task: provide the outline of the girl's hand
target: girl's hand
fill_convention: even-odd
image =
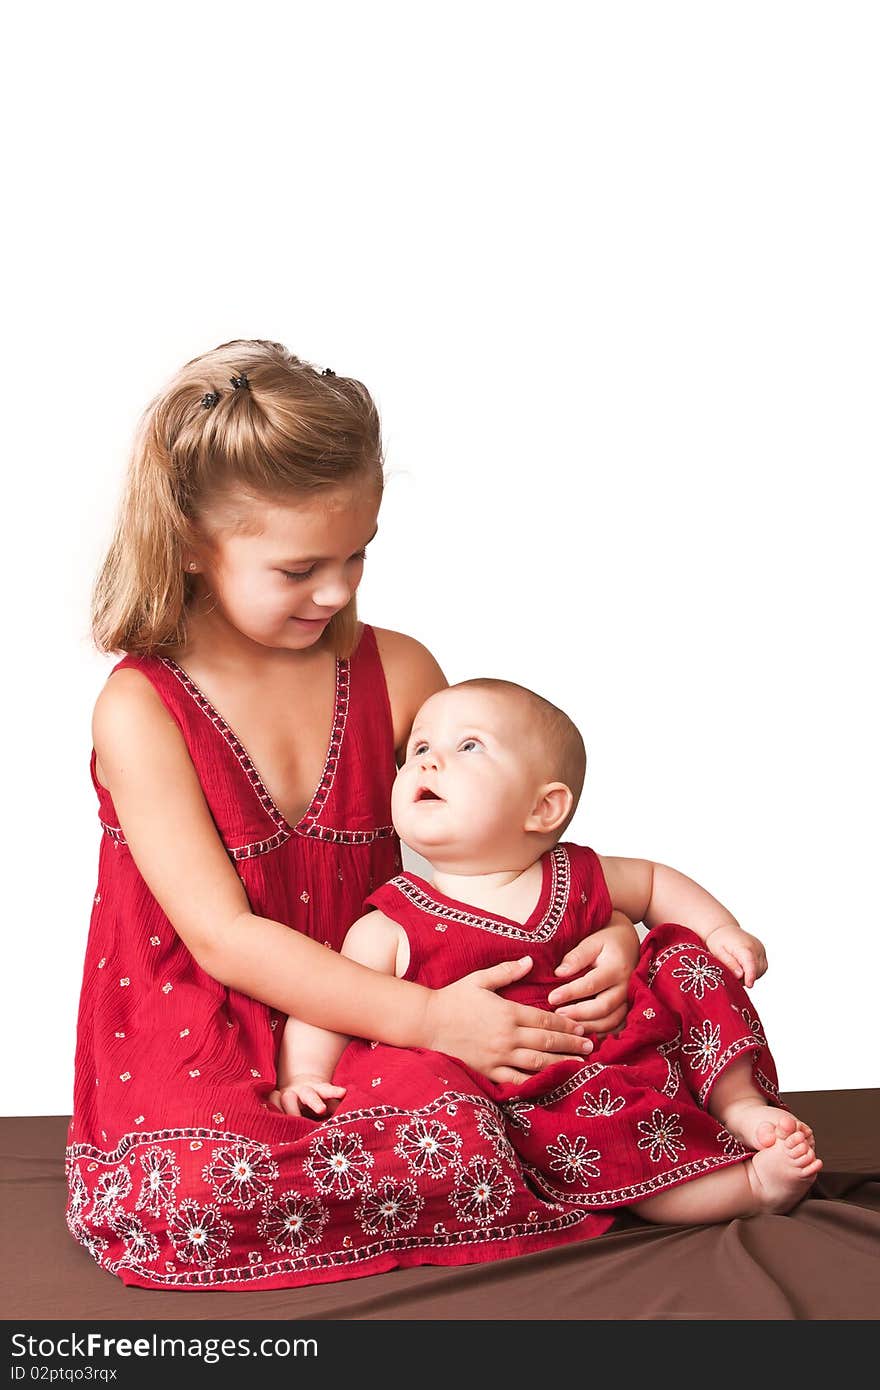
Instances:
[[[293,1076],[289,1083],[271,1092],[267,1101],[288,1114],[299,1116],[311,1114],[323,1118],[328,1117],[334,1112],[345,1093],[345,1088],[333,1085],[322,1077],[304,1074]]]
[[[591,1035],[600,1035],[620,1029],[628,1010],[627,996],[629,979],[639,959],[640,945],[638,935],[632,923],[622,912],[614,911],[607,926],[589,935],[567,954],[554,972],[569,981],[549,993],[548,1002],[559,1014],[586,1023]],[[567,978],[582,969],[587,971],[574,980]]]
[[[711,931],[705,941],[706,946],[747,988],[751,988],[755,982],[767,969],[767,960],[764,945],[757,939],[735,924],[725,924]]]
[[[474,972],[439,990],[431,991],[427,1009],[428,1048],[458,1058],[492,1081],[518,1083],[560,1059],[560,1055],[574,1055],[582,1058],[592,1050],[593,1044],[583,1037],[583,1025],[554,1013],[497,998],[493,991],[511,984],[529,972],[533,964],[530,956]]]

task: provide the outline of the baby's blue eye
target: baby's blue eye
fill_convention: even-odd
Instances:
[[[418,756],[421,751],[426,750],[428,746],[425,742],[421,742],[413,747],[412,752],[412,756]]]
[[[463,741],[461,745],[461,750],[464,751],[481,746],[479,740],[471,738]]]

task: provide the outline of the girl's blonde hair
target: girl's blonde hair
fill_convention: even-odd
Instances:
[[[377,409],[366,387],[355,379],[322,373],[289,352],[282,344],[263,340],[233,340],[188,362],[149,405],[139,421],[114,537],[93,589],[92,636],[99,651],[143,654],[182,646],[186,642],[188,607],[194,595],[196,577],[185,572],[185,553],[204,550],[207,538],[206,517],[219,504],[239,498],[277,503],[357,480],[373,480],[380,494],[384,483],[381,432]],[[349,656],[354,646],[357,619],[355,598],[327,624],[328,641],[338,656]],[[248,386],[233,388],[231,378],[245,374]],[[247,516],[233,523],[235,530],[247,529]],[[202,403],[208,393],[218,393],[217,403]]]

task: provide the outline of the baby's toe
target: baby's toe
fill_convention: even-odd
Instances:
[[[765,1120],[759,1124],[756,1134],[757,1145],[762,1148],[770,1147],[775,1143],[778,1136],[776,1126],[772,1122]]]
[[[777,1135],[781,1138],[786,1138],[791,1135],[797,1130],[799,1123],[795,1116],[787,1112],[783,1111],[778,1114],[775,1126]]]

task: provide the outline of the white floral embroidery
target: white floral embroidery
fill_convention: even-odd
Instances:
[[[202,1180],[214,1188],[218,1201],[246,1210],[252,1209],[258,1199],[264,1199],[270,1194],[272,1181],[278,1177],[278,1169],[271,1156],[271,1151],[265,1146],[247,1143],[239,1143],[230,1148],[216,1149],[202,1171]]]
[[[305,1164],[305,1168],[322,1192],[332,1192],[346,1200],[352,1197],[356,1189],[366,1184],[368,1171],[374,1161],[372,1154],[366,1152],[360,1139],[355,1134],[346,1134],[338,1131],[322,1134],[313,1142],[312,1151]]]
[[[108,1242],[91,1231],[80,1218],[75,1218],[68,1223],[71,1233],[75,1239],[87,1249],[97,1263],[102,1263],[103,1254],[108,1249]]]
[[[439,1121],[417,1119],[400,1128],[395,1152],[409,1163],[411,1170],[418,1175],[426,1175],[437,1178],[445,1172],[448,1164],[456,1161],[462,1138]]]
[[[725,1153],[744,1153],[748,1152],[738,1139],[727,1128],[721,1128],[716,1135],[716,1140],[722,1147]]]
[[[757,1016],[753,1016],[748,1008],[742,1007],[739,1011],[745,1023],[758,1042],[766,1046],[766,1038],[764,1034],[759,1020]]]
[[[609,1088],[602,1088],[597,1098],[585,1093],[583,1106],[578,1106],[575,1113],[580,1116],[590,1117],[603,1116],[611,1116],[625,1106],[625,1099],[621,1096],[612,1097]]]
[[[681,955],[681,965],[671,972],[673,977],[682,980],[680,988],[683,993],[693,992],[696,998],[701,1000],[707,988],[713,990],[717,988],[722,978],[722,971],[720,967],[710,965],[707,956],[700,954],[695,958],[687,955]]]
[[[517,1157],[505,1129],[503,1120],[500,1110],[494,1106],[490,1109],[481,1109],[476,1113],[477,1127],[481,1136],[491,1144],[498,1158],[513,1167],[517,1166]]]
[[[685,1145],[678,1137],[684,1132],[679,1120],[679,1115],[675,1113],[665,1116],[660,1109],[654,1109],[651,1121],[639,1121],[638,1128],[644,1137],[638,1141],[639,1149],[650,1149],[650,1159],[658,1163],[664,1155],[672,1161],[677,1160],[677,1151],[685,1151]]]
[[[174,1190],[179,1183],[181,1175],[173,1151],[153,1149],[141,1157],[141,1166],[145,1173],[136,1205],[137,1210],[145,1208],[154,1215],[158,1215],[162,1205],[168,1204],[173,1200]]]
[[[99,1217],[106,1217],[109,1212],[118,1205],[131,1189],[131,1178],[127,1168],[119,1167],[111,1172],[103,1174],[96,1184],[94,1191],[94,1202],[91,1215],[93,1221]]]
[[[600,1170],[594,1162],[602,1156],[598,1150],[587,1148],[588,1141],[585,1136],[581,1135],[572,1140],[568,1135],[559,1134],[556,1143],[547,1145],[547,1152],[551,1159],[551,1169],[562,1173],[563,1181],[568,1182],[583,1181],[587,1177],[599,1176]]]
[[[133,1263],[138,1264],[155,1260],[159,1254],[159,1244],[156,1236],[145,1228],[137,1216],[120,1210],[111,1216],[110,1224],[115,1234],[125,1242],[125,1257]]]
[[[228,1253],[228,1240],[233,1234],[233,1228],[213,1206],[201,1206],[193,1200],[185,1200],[177,1209],[169,1208],[170,1219],[167,1233],[180,1259],[206,1266],[210,1266]]]
[[[294,1191],[289,1191],[282,1194],[271,1206],[267,1207],[257,1226],[258,1233],[277,1251],[295,1252],[301,1250],[308,1244],[318,1241],[329,1218],[329,1213],[317,1200]]]
[[[487,1225],[508,1210],[513,1192],[513,1183],[501,1170],[497,1162],[483,1157],[475,1157],[467,1166],[457,1171],[455,1189],[449,1199],[461,1220],[474,1222],[479,1225]]]
[[[90,1199],[90,1195],[78,1166],[73,1169],[72,1179],[70,1183],[68,1209],[73,1219],[78,1219],[82,1214]]]
[[[507,1121],[513,1128],[521,1130],[525,1135],[531,1131],[531,1120],[528,1115],[535,1109],[533,1104],[522,1101],[514,1100],[502,1103],[501,1107],[506,1117]]]
[[[413,1227],[424,1202],[412,1183],[389,1180],[380,1184],[376,1190],[365,1192],[355,1214],[367,1234],[381,1233],[388,1235]]]
[[[691,1027],[689,1031],[692,1042],[683,1046],[682,1051],[692,1059],[692,1064],[697,1071],[704,1072],[712,1065],[720,1048],[720,1025],[714,1024],[708,1019],[703,1021],[701,1028]]]

